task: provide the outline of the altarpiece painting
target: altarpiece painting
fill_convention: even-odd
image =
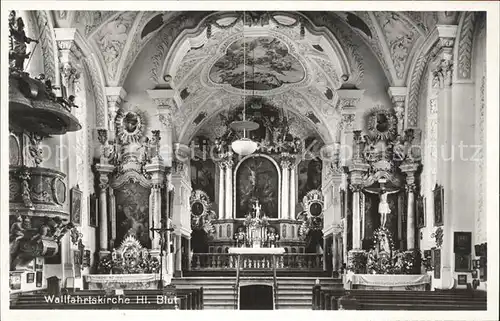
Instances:
[[[271,160],[264,157],[252,157],[243,161],[238,169],[236,176],[236,218],[244,218],[252,209],[252,205],[258,200],[262,207],[263,213],[270,218],[278,218],[279,184],[278,170]]]
[[[117,206],[116,210],[117,222],[117,239],[114,244],[119,244],[128,234],[135,236],[144,247],[149,247],[150,240],[149,237],[149,200],[150,190],[136,183],[128,183],[123,185],[120,189],[115,190],[116,202]]]

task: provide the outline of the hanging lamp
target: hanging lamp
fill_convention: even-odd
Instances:
[[[246,74],[245,70],[246,60],[246,50],[245,45],[244,30],[243,32],[243,53],[244,57],[243,66],[244,77],[243,88],[243,120],[239,121],[234,121],[229,125],[232,129],[239,132],[243,131],[243,137],[239,139],[232,142],[231,146],[234,152],[239,155],[244,156],[250,155],[256,151],[259,145],[254,141],[246,137],[246,132],[249,131],[255,130],[259,128],[259,124],[255,122],[246,120],[246,93]],[[243,17],[243,21],[245,26],[245,11]]]

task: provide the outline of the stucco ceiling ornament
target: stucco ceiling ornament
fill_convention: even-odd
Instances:
[[[403,20],[401,16],[396,13],[386,12],[374,12],[373,14],[376,18],[383,32],[392,60],[397,76],[399,79],[403,78],[408,62],[407,61],[413,46],[421,35],[414,27],[404,20]]]
[[[118,11],[91,11],[79,10],[75,12],[73,19],[73,23],[77,29],[81,30],[83,35],[88,36],[90,35],[100,27],[102,26],[103,22],[110,18],[114,15],[118,13]]]
[[[144,37],[142,37],[142,31],[147,22],[154,16],[159,14],[156,10],[152,12],[144,12],[141,17],[139,22],[132,36],[132,39],[129,46],[125,53],[125,58],[122,57],[121,61],[122,61],[121,67],[117,76],[119,84],[123,83],[127,75],[130,68],[133,64],[133,60],[135,60],[143,46],[157,33],[153,32],[150,33]]]
[[[117,133],[117,137],[120,143],[126,145],[126,144],[135,143],[139,142],[143,136],[146,125],[146,120],[143,112],[137,109],[133,111],[129,110],[120,109],[117,114],[115,124]]]
[[[316,27],[326,27],[338,40],[340,45],[345,53],[348,61],[350,70],[348,75],[346,74],[344,79],[344,83],[354,85],[359,87],[364,77],[364,70],[363,59],[360,53],[357,45],[353,43],[352,39],[355,37],[355,33],[348,26],[344,25],[338,17],[333,14],[326,12],[314,12],[314,14],[304,13]]]
[[[113,80],[116,74],[120,58],[123,54],[123,50],[128,39],[128,35],[131,29],[133,23],[138,13],[136,12],[125,12],[106,24],[101,28],[96,36],[96,42],[102,54],[102,56],[107,68],[107,76]]]

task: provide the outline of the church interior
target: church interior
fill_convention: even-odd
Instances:
[[[46,11],[9,11],[9,292],[11,309],[89,309],[81,300],[94,303],[92,309],[182,309],[436,310],[487,310],[487,260],[485,181],[486,12],[472,11]],[[47,293],[54,295],[54,302],[43,299]],[[114,299],[102,303],[96,296]]]

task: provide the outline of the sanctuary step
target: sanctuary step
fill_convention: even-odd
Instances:
[[[319,288],[315,290],[313,288],[313,309],[328,310],[336,310],[341,304],[343,309],[348,310],[487,310],[486,292],[462,290],[448,291],[390,291],[368,290],[350,290],[345,292]]]
[[[312,304],[311,289],[318,278],[323,288],[328,289],[336,289],[344,287],[341,280],[325,276],[320,277],[295,276],[291,277],[277,276],[277,294],[276,309],[303,309],[310,310]],[[237,309],[238,304],[237,299],[237,293],[235,287],[236,276],[207,276],[205,271],[202,276],[185,276],[181,278],[175,278],[172,282],[175,286],[180,287],[192,286],[203,287],[204,299],[204,309]],[[272,283],[272,277],[269,277],[269,271],[267,276],[251,275],[242,275],[240,279],[240,284],[247,284],[263,282]]]
[[[129,309],[133,310],[140,309],[176,309],[174,302],[169,302],[167,296],[164,296],[162,291],[158,290],[125,290],[123,295],[119,301],[114,294],[107,293],[105,290],[78,290],[60,296],[51,296],[50,294],[42,292],[21,294],[11,301],[11,309]],[[184,310],[198,310],[203,309],[203,288],[186,287],[184,288],[179,287],[175,289],[175,297],[178,298],[177,309]],[[115,298],[115,301],[106,300],[105,298]],[[71,303],[70,298],[79,300]],[[60,302],[55,299],[59,297]],[[102,301],[97,298],[104,298]]]

